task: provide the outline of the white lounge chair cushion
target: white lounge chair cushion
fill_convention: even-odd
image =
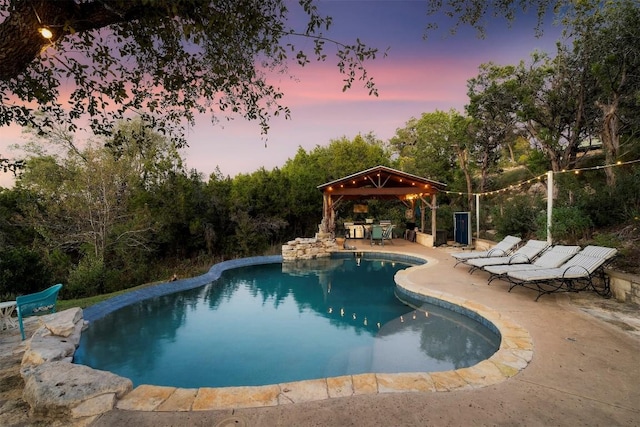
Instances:
[[[581,250],[579,246],[574,246],[556,245],[547,250],[531,264],[505,265],[490,265],[485,267],[484,269],[494,275],[501,275],[511,271],[535,269],[548,268],[556,268],[560,266]]]
[[[480,268],[491,265],[503,265],[529,263],[544,250],[548,247],[547,241],[535,240],[529,240],[526,244],[515,251],[512,255],[492,257],[478,258],[470,259],[467,264]]]
[[[521,240],[519,237],[511,236],[506,236],[505,238],[490,249],[485,251],[458,252],[451,255],[458,260],[463,260],[476,258],[491,257],[499,257],[504,256],[510,252]]]
[[[607,261],[617,253],[617,249],[592,246],[588,246],[561,266],[556,268],[546,269],[519,270],[508,273],[509,277],[522,281],[531,281],[548,280],[568,278],[569,279],[588,277]],[[596,254],[600,256],[592,256]]]

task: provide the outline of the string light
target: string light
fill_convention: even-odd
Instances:
[[[536,177],[522,181],[516,184],[512,184],[504,188],[480,193],[470,193],[455,191],[441,191],[441,193],[447,194],[481,196],[486,196],[508,191],[516,187],[521,187],[526,184],[529,184],[535,181],[541,181],[546,177],[547,172]],[[580,168],[568,170],[564,169],[553,174],[572,173],[578,175],[581,171],[597,170],[631,164],[640,162],[640,158],[626,162],[618,161],[614,164],[596,166],[592,167]]]
[[[38,29],[39,32],[44,38],[49,40],[50,39],[53,37],[53,33],[52,32],[49,28],[45,27],[42,27]]]

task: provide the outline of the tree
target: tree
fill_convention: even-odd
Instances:
[[[35,110],[44,110],[51,119],[64,124],[73,132],[81,118],[88,118],[90,127],[98,134],[109,134],[115,122],[132,114],[141,116],[161,132],[170,133],[183,143],[182,125],[192,124],[197,113],[210,112],[215,120],[228,113],[240,114],[249,119],[258,121],[266,133],[270,115],[289,114],[289,109],[280,103],[283,94],[266,80],[265,70],[286,70],[291,58],[302,66],[312,59],[325,61],[329,45],[335,48],[335,59],[340,73],[345,75],[344,90],[359,79],[372,95],[378,92],[362,62],[376,57],[378,51],[363,44],[360,40],[347,44],[329,38],[323,33],[331,27],[332,19],[319,13],[314,0],[297,0],[307,23],[290,20],[292,3],[285,0],[55,0],[0,0],[0,90],[3,94],[0,110],[0,124],[38,125],[34,117]],[[571,4],[571,0],[453,0],[443,1],[429,0],[426,11],[432,16],[439,12],[454,20],[452,32],[460,25],[470,25],[484,35],[485,19],[490,13],[513,21],[518,11],[533,9],[538,13],[538,28],[550,11],[556,12]],[[309,50],[297,48],[294,42],[299,37],[312,40]],[[13,169],[17,164],[0,158],[0,166]],[[70,97],[61,97],[64,84],[70,87]],[[433,21],[426,28],[438,27]]]
[[[280,244],[283,240],[287,240],[294,236],[283,238],[282,233],[288,225],[284,218],[288,215],[289,208],[287,193],[289,186],[285,175],[277,168],[271,171],[262,168],[251,174],[241,174],[236,176],[233,181],[231,196],[232,203],[230,212],[231,218],[235,225],[236,254],[245,256],[263,252],[271,245]]]
[[[595,132],[600,135],[603,144],[607,164],[614,164],[618,159],[621,144],[620,137],[626,134],[633,140],[633,134],[640,130],[640,120],[637,113],[640,106],[640,46],[637,41],[640,37],[640,8],[637,2],[625,0],[617,2],[607,2],[600,8],[595,8],[591,2],[580,2],[573,15],[568,16],[565,21],[569,33],[574,39],[572,54],[577,62],[590,74],[595,90],[589,100],[599,111],[599,117],[593,118],[596,125]],[[606,168],[607,179],[611,188],[615,183],[615,172],[613,168]]]
[[[460,124],[463,118],[457,111],[453,110],[446,112],[438,110],[432,113],[423,113],[420,119],[412,118],[406,123],[405,127],[396,130],[396,135],[390,139],[389,144],[398,156],[399,165],[404,171],[438,181],[450,183],[456,180],[458,162],[456,145],[462,148],[466,147],[466,141],[462,141],[463,136],[461,131]]]
[[[116,121],[138,114],[155,129],[184,143],[182,132],[184,124],[193,124],[197,113],[209,112],[215,118],[230,113],[258,121],[266,133],[270,115],[289,114],[289,108],[280,104],[283,93],[267,81],[266,70],[285,70],[291,55],[300,66],[308,63],[311,56],[320,61],[326,60],[326,43],[335,46],[335,56],[339,71],[345,75],[345,90],[358,78],[372,94],[376,94],[375,85],[363,66],[363,61],[375,58],[377,51],[357,41],[353,44],[343,44],[322,35],[331,26],[331,18],[320,15],[313,0],[298,0],[307,20],[306,25],[288,21],[291,3],[284,0],[83,0],[0,0],[0,110],[0,126],[16,123],[22,126],[50,126],[52,121],[65,124],[69,131],[77,130],[80,120],[87,120],[95,134],[110,134]],[[312,53],[296,48],[294,42],[297,37],[313,40]],[[35,118],[38,110],[46,112],[44,123]],[[46,28],[50,34],[37,32]]]
[[[106,145],[103,141],[90,143],[81,150],[69,149],[65,156],[38,155],[28,159],[26,169],[16,184],[16,190],[32,196],[23,200],[19,207],[24,217],[22,224],[34,228],[47,250],[58,249],[72,255],[78,265],[74,273],[77,294],[87,280],[106,281],[104,274],[117,269],[120,278],[137,269],[140,273],[145,254],[153,253],[157,244],[157,231],[166,224],[162,220],[166,218],[146,194],[153,193],[172,177],[184,174],[180,157],[174,145],[167,139],[149,130],[141,121],[123,124],[116,133],[121,140],[115,150],[112,139]],[[172,191],[172,197],[186,197],[195,201],[180,186],[174,186],[182,191]],[[182,213],[179,205],[165,207],[174,217]],[[189,217],[184,220],[189,225]]]
[[[528,133],[531,143],[541,148],[549,160],[554,171],[575,167],[579,145],[583,139],[589,135],[589,92],[592,86],[584,69],[578,66],[562,47],[559,47],[558,54],[553,60],[548,55],[535,52],[531,55],[531,62],[520,61],[519,65],[503,67],[494,77],[496,85],[490,91],[494,100],[499,99],[500,104],[495,111],[501,116],[505,125],[510,125],[521,131]],[[474,103],[482,99],[474,95],[471,106],[473,115],[481,112]],[[512,123],[511,118],[518,118]],[[488,94],[483,92],[482,97]]]
[[[471,136],[475,142],[475,157],[480,165],[481,177],[479,192],[486,191],[489,170],[499,161],[500,146],[509,147],[514,143],[515,137],[517,118],[514,108],[516,104],[516,82],[512,77],[516,67],[510,66],[500,66],[490,63],[480,65],[480,74],[468,81],[468,95],[470,100],[466,108],[467,113],[474,119],[471,129]]]
[[[104,148],[90,146],[82,151],[84,158],[73,157],[63,160],[59,164],[54,157],[34,158],[28,160],[26,170],[17,184],[20,188],[28,190],[37,195],[38,205],[31,205],[29,223],[40,230],[42,237],[53,247],[87,253],[96,259],[103,261],[107,250],[118,242],[131,246],[145,246],[147,241],[145,236],[151,228],[151,218],[147,218],[146,224],[140,224],[135,228],[127,227],[121,230],[118,225],[129,222],[132,218],[127,206],[133,178],[130,165],[116,161]]]
[[[389,153],[382,142],[371,133],[363,135],[358,135],[351,139],[344,137],[332,140],[328,146],[317,146],[308,153],[300,147],[294,158],[287,161],[282,169],[288,180],[290,187],[287,193],[290,216],[288,220],[291,225],[300,224],[294,231],[302,230],[302,235],[312,235],[318,231],[318,226],[322,219],[323,196],[317,187],[322,184],[379,165],[389,166],[391,162]]]

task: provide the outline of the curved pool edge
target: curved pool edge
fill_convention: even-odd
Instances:
[[[235,268],[261,264],[278,263],[282,262],[282,255],[273,255],[271,256],[262,256],[243,258],[223,261],[212,266],[205,274],[195,277],[160,283],[122,294],[83,309],[84,320],[91,322],[97,320],[118,309],[146,299],[162,296],[177,292],[193,289],[207,284],[218,279],[224,271]]]
[[[395,277],[396,284],[400,292],[412,298],[448,309],[470,317],[498,333],[501,339],[499,349],[489,358],[470,367],[447,371],[430,373],[433,377],[443,373],[445,377],[459,377],[465,381],[469,387],[463,386],[459,388],[478,388],[498,383],[516,375],[526,367],[532,359],[534,346],[530,333],[507,316],[487,306],[472,300],[463,298],[447,293],[430,289],[425,285],[417,284],[411,280],[410,276],[420,269],[427,269],[435,265],[436,260],[425,257],[426,264],[405,269],[398,272]]]
[[[433,267],[439,261],[420,255],[407,254],[408,257],[423,259],[426,263],[399,271],[394,278],[399,290],[413,298],[448,308],[461,307],[457,311],[475,319],[499,333],[501,338],[500,347],[491,357],[470,367],[441,372],[387,373],[371,373],[292,382],[261,386],[228,387],[214,388],[205,387],[190,389],[164,386],[142,385],[135,388],[116,403],[116,408],[123,410],[166,412],[171,411],[199,411],[274,406],[361,395],[400,392],[439,392],[481,388],[502,382],[522,371],[533,358],[533,343],[529,332],[495,310],[471,300],[432,290],[411,280],[411,274]],[[206,274],[196,278],[164,283],[146,289],[161,288],[136,296],[135,301],[201,286],[220,277],[224,270],[250,265],[281,262],[282,256],[245,258],[215,264]],[[97,319],[116,309],[131,303],[131,299],[120,299],[97,309],[85,308],[89,321]],[[387,253],[380,251],[359,250],[355,252],[377,253],[397,257],[397,253]]]

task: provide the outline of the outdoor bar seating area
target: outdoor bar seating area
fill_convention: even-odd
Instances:
[[[451,254],[456,260],[456,266],[461,263],[470,267],[470,273],[480,270],[488,273],[488,284],[497,279],[509,282],[509,293],[517,286],[537,291],[536,301],[543,295],[561,292],[593,291],[607,298],[611,293],[609,279],[604,270],[617,254],[617,249],[591,245],[582,248],[578,246],[550,245],[543,241],[531,240],[523,244],[518,237],[507,236],[492,249],[484,251],[461,252]]]
[[[372,245],[377,244],[384,245],[385,240],[393,244],[394,231],[395,225],[389,220],[384,220],[376,221],[371,218],[369,218],[364,221],[344,222],[344,234],[346,239],[366,239],[370,240]]]
[[[395,227],[390,220],[384,220],[376,221],[373,219],[366,219],[365,221],[361,221],[347,222],[344,223],[345,234],[345,238],[356,239],[369,239],[370,237],[371,231],[374,226],[380,226],[385,230],[390,227]]]

